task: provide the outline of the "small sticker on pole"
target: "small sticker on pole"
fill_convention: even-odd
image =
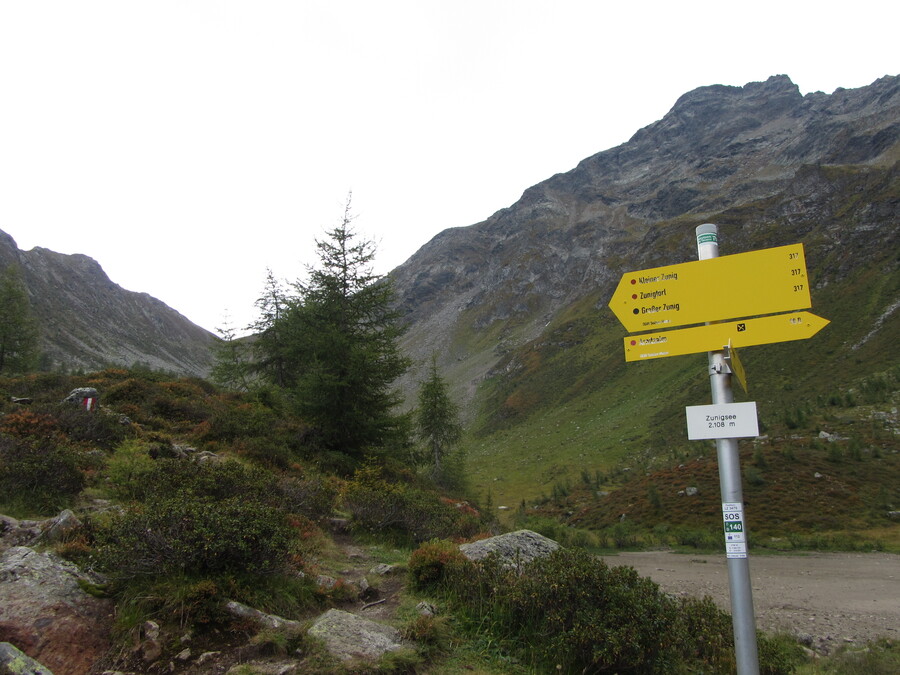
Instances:
[[[744,523],[743,502],[723,502],[722,506],[726,552],[727,558],[747,558],[747,552],[746,529]]]

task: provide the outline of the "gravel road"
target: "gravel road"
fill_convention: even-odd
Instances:
[[[818,651],[827,652],[844,643],[862,644],[878,637],[900,639],[900,555],[880,553],[860,554],[838,553],[812,553],[800,556],[750,555],[750,570],[757,627],[764,630],[787,632],[798,636]],[[702,596],[709,595],[723,609],[730,611],[727,569],[725,555],[709,556],[650,551],[605,556],[608,565],[630,565],[642,575],[651,577],[664,590],[672,594]]]

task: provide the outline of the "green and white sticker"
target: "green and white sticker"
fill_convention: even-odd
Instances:
[[[727,558],[747,558],[747,549],[746,532],[742,502],[723,502],[722,506],[724,526],[725,544]]]

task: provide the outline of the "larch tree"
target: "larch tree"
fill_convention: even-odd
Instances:
[[[351,226],[352,220],[348,201],[341,223],[316,242],[319,263],[308,270],[308,279],[295,285],[297,293],[281,319],[274,322],[281,335],[287,383],[294,394],[299,414],[316,429],[322,448],[358,459],[371,450],[405,442],[408,435],[408,417],[394,412],[402,398],[393,387],[395,380],[407,370],[410,362],[400,352],[399,339],[403,332],[399,314],[392,306],[394,291],[390,280],[373,274],[374,244],[358,239]]]

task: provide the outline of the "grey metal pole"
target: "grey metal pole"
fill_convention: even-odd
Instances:
[[[729,508],[737,510],[740,515],[745,539],[743,551],[727,552],[727,562],[737,669],[738,675],[759,675],[759,669],[755,618],[749,569],[749,561],[746,545],[747,528],[743,516],[743,502],[738,441],[733,439],[716,439],[721,495],[724,511]],[[726,364],[724,351],[708,352],[710,380],[713,404],[733,403],[730,368]],[[703,224],[696,228],[699,261],[718,257],[718,227],[713,224]]]

